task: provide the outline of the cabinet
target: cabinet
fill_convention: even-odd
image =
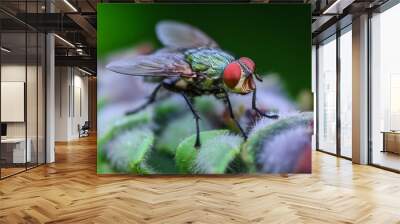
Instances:
[[[400,132],[382,132],[383,134],[383,152],[390,152],[398,154],[400,154]]]

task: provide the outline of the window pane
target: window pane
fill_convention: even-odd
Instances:
[[[371,101],[372,139],[372,162],[376,164],[394,169],[400,170],[400,116],[399,107],[400,85],[400,65],[399,61],[400,43],[400,27],[397,25],[400,20],[400,4],[388,10],[376,15],[372,19],[372,75],[371,79],[372,97]]]
[[[319,46],[318,51],[318,123],[319,127],[318,136],[318,146],[320,150],[322,150],[333,153],[336,153],[336,41],[333,37],[332,40],[324,44]]]
[[[27,79],[26,83],[27,87],[27,97],[26,101],[27,105],[27,139],[30,149],[31,153],[29,155],[30,157],[27,164],[28,168],[33,167],[37,165],[37,129],[37,95],[37,72],[38,74],[37,65],[38,58],[37,55],[37,33],[32,31],[28,31],[27,36],[27,44],[28,51],[27,60]]]
[[[341,35],[340,40],[340,107],[341,135],[341,155],[351,158],[352,156],[352,35],[351,30]]]
[[[39,33],[38,38],[39,38],[38,45],[38,55],[39,59],[38,68],[38,164],[42,164],[45,163],[45,86],[45,57],[46,57],[45,50],[45,36],[43,33]]]
[[[8,51],[1,50],[1,57],[1,122],[3,127],[1,143],[1,172],[2,178],[25,170],[26,161],[30,159],[30,149],[29,144],[26,144],[26,130],[25,107],[26,77],[26,34],[23,30],[22,32],[3,32],[1,35],[1,46]]]

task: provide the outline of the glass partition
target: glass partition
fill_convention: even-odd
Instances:
[[[27,36],[27,92],[27,97],[26,101],[27,107],[26,106],[27,114],[27,141],[28,145],[27,150],[32,152],[30,154],[30,159],[27,164],[27,168],[33,167],[37,165],[37,159],[38,155],[37,151],[38,147],[37,134],[38,130],[38,119],[37,121],[38,113],[37,103],[38,94],[37,96],[38,90],[37,85],[38,75],[38,71],[37,62],[38,64],[37,45],[38,37],[36,32],[28,31]]]
[[[16,19],[10,15],[0,12],[0,44],[1,48],[0,67],[0,90],[1,95],[0,100],[1,141],[0,148],[0,177],[1,179],[37,166],[37,165],[45,163],[45,60],[46,56],[45,47],[45,35],[34,28]],[[38,5],[43,5],[43,1],[18,1],[18,10],[22,12],[36,13],[43,9]],[[0,6],[5,4],[3,1]]]
[[[29,147],[27,151],[26,136],[27,131],[26,120],[26,92],[27,88],[26,81],[27,70],[26,63],[27,58],[26,45],[26,32],[21,32],[3,33],[1,35],[2,56],[1,57],[1,107],[0,105],[1,115],[2,132],[1,143],[1,174],[3,178],[25,170],[26,168],[26,162],[30,162],[31,154]]]
[[[37,68],[38,72],[37,77],[37,103],[38,101],[37,110],[37,127],[38,131],[37,136],[37,161],[39,165],[45,163],[46,159],[46,154],[45,147],[46,149],[45,138],[45,115],[46,107],[45,109],[46,89],[45,91],[46,85],[45,83],[46,79],[45,72],[46,58],[45,45],[46,43],[45,34],[41,33],[38,33],[38,61]]]

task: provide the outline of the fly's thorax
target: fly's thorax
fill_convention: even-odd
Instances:
[[[228,64],[234,60],[234,57],[220,49],[212,48],[206,48],[203,47],[199,48],[189,49],[184,52],[185,59],[190,65],[193,71],[197,73],[201,73],[211,78],[219,78],[221,74],[226,66]]]

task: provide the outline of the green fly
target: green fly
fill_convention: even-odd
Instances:
[[[119,60],[113,61],[106,66],[109,70],[122,74],[135,76],[154,77],[161,77],[160,82],[155,88],[145,103],[139,107],[126,113],[129,114],[135,113],[145,108],[156,100],[157,92],[162,88],[182,95],[194,116],[196,124],[196,138],[195,147],[197,148],[201,145],[200,138],[199,121],[200,117],[193,106],[193,99],[198,96],[207,95],[213,95],[218,99],[222,99],[229,109],[230,116],[237,126],[244,138],[247,139],[246,133],[235,118],[228,93],[233,93],[245,95],[253,92],[252,103],[252,109],[259,115],[273,119],[278,119],[278,114],[267,114],[256,107],[256,87],[254,78],[262,82],[261,77],[255,73],[255,64],[249,57],[241,57],[237,59],[230,54],[220,48],[216,42],[200,30],[190,25],[172,21],[161,21],[156,26],[156,33],[159,40],[165,47],[149,55],[141,55],[129,60]]]

